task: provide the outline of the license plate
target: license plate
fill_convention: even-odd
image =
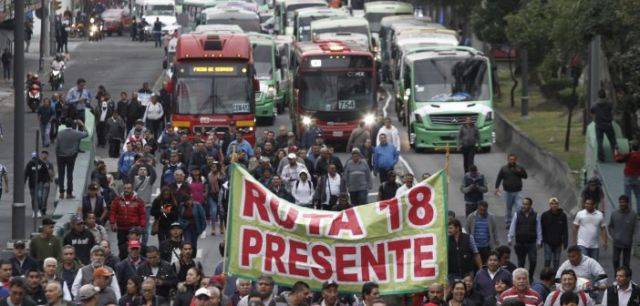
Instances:
[[[335,131],[331,134],[335,137],[342,137],[343,135],[343,131]]]

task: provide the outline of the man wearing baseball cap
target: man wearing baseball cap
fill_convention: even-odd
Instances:
[[[13,267],[13,276],[17,276],[24,275],[32,268],[37,268],[38,264],[33,258],[27,255],[26,245],[24,241],[20,240],[13,243],[13,256],[9,259]]]
[[[199,306],[207,306],[211,298],[211,293],[208,289],[203,287],[203,288],[198,289],[194,294],[194,302],[192,302],[192,305]]]
[[[294,184],[298,181],[299,177],[299,173],[304,170],[304,171],[309,172],[306,168],[304,164],[298,162],[296,153],[289,153],[287,156],[288,164],[284,166],[279,174],[282,179],[285,186],[287,192],[291,193],[292,188]]]
[[[126,284],[130,277],[137,275],[137,269],[141,266],[146,263],[145,259],[141,257],[141,244],[139,240],[128,240],[128,257],[119,262],[116,266],[115,270],[118,276],[118,280],[120,288],[126,288]]]
[[[90,260],[90,251],[92,247],[96,245],[95,237],[90,231],[85,228],[84,221],[81,215],[77,213],[77,215],[72,216],[70,224],[71,226],[71,231],[64,237],[63,241],[64,245],[70,245],[74,246],[76,252],[76,256],[84,265],[89,264]]]
[[[95,269],[93,275],[93,286],[97,287],[99,292],[97,294],[98,305],[102,305],[117,304],[118,300],[116,293],[114,291],[109,285],[114,274],[112,271],[104,267],[100,267]]]
[[[183,230],[182,226],[180,222],[175,222],[170,225],[169,234],[169,239],[165,240],[160,243],[160,248],[161,259],[171,263],[178,262],[180,255],[180,251],[182,247],[183,243],[182,236]]]
[[[120,299],[120,288],[116,277],[111,268],[105,265],[105,260],[106,252],[101,246],[94,246],[91,250],[91,263],[79,269],[73,282],[71,290],[72,295],[78,297],[80,288],[84,285],[93,283],[95,271],[99,268],[106,269],[110,275],[109,281],[109,285],[112,290],[111,291],[115,293],[116,299]],[[102,272],[100,273],[104,274],[106,273]]]

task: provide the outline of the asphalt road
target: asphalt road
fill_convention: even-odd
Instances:
[[[132,42],[126,38],[111,37],[99,42],[80,42],[74,48],[65,77],[67,81],[65,90],[72,86],[76,79],[82,77],[88,81],[88,87],[93,91],[102,83],[115,98],[122,89],[129,92],[136,91],[146,80],[153,85],[160,75],[161,71],[162,50],[153,46],[152,42],[146,43]],[[387,113],[394,119],[394,123],[401,131],[404,145],[401,156],[408,167],[418,177],[426,172],[433,173],[444,168],[446,161],[445,155],[441,153],[417,154],[409,149],[406,131],[395,119],[395,112],[393,108],[393,101],[387,101],[384,94],[380,104],[380,110]],[[476,162],[481,172],[486,176],[490,190],[486,197],[490,205],[490,212],[499,217],[501,225],[504,217],[504,202],[493,194],[493,185],[499,167],[506,162],[506,154],[494,147],[491,153],[480,154],[476,155]],[[458,189],[463,175],[461,155],[452,152],[449,162],[450,181],[448,186],[449,194],[449,209],[453,210],[461,221],[464,221],[464,207],[463,196]],[[552,196],[544,184],[544,178],[524,164],[530,176],[525,182],[523,196],[531,197],[534,202],[534,209],[539,212],[546,210],[546,200]],[[219,234],[211,237],[209,227],[199,241],[197,257],[205,265],[205,275],[211,275],[215,263],[220,260],[217,247],[222,238]],[[10,150],[6,150],[12,143],[12,117],[10,111],[10,102],[0,102],[1,118],[6,130],[5,140],[0,151],[0,162],[11,165],[12,159]],[[35,135],[36,119],[34,115],[27,115],[27,151],[32,150]],[[10,217],[10,196],[5,195],[0,206],[0,223],[8,224]],[[277,130],[279,125],[290,126],[289,116],[286,112],[277,117],[273,126],[257,128],[260,136],[265,129]],[[612,276],[611,250],[601,251],[601,262],[608,273]],[[116,160],[108,158],[106,149],[97,149],[96,159],[104,159],[110,167],[108,171],[115,171]],[[500,241],[506,244],[506,234],[503,226],[500,226]],[[7,231],[0,231],[0,241],[6,241],[11,233]],[[538,267],[542,266],[543,254],[538,252]],[[340,152],[339,156],[344,163],[348,155]],[[637,260],[632,260],[632,270],[639,265]],[[149,242],[156,245],[157,241],[153,236]],[[372,192],[378,190],[375,185]],[[375,199],[372,193],[369,199]],[[30,217],[26,223],[31,224]],[[512,259],[515,263],[515,254]]]

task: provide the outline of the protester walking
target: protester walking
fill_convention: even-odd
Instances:
[[[356,206],[368,203],[368,193],[372,186],[371,172],[367,163],[362,157],[360,150],[355,147],[351,152],[351,158],[346,162],[343,173],[345,178],[347,189],[350,195],[352,205]]]
[[[458,149],[463,155],[463,166],[465,174],[470,171],[470,166],[474,164],[474,159],[477,146],[480,141],[480,136],[478,128],[476,127],[472,117],[466,117],[464,124],[460,128],[458,134],[457,141]]]
[[[375,147],[373,157],[373,166],[379,177],[381,183],[387,181],[386,176],[389,171],[394,169],[395,166],[399,159],[399,153],[395,146],[387,142],[387,134],[381,133],[379,136],[379,144]]]
[[[3,76],[4,80],[7,80],[11,79],[11,75],[12,67],[13,56],[9,49],[10,48],[5,48],[1,56],[1,60],[3,68]]]
[[[542,231],[538,214],[532,209],[533,203],[532,199],[527,197],[523,200],[521,209],[514,215],[508,234],[508,241],[511,246],[515,240],[515,245],[514,249],[516,253],[518,261],[518,267],[524,267],[527,256],[529,261],[529,270],[530,280],[532,283],[537,261],[537,250],[536,245],[539,249],[542,245]]]
[[[601,211],[595,209],[595,205],[592,200],[586,200],[584,204],[584,208],[577,213],[573,223],[574,225],[574,241],[576,241],[578,246],[582,249],[582,253],[596,260],[599,260],[599,236],[601,236],[603,241],[603,245],[605,249],[607,248],[608,238],[606,231],[606,226],[604,221],[604,217]]]
[[[568,248],[568,225],[567,216],[560,206],[558,198],[549,198],[549,209],[542,214],[540,218],[540,222],[542,231],[542,241],[544,249],[544,267],[549,268],[553,263],[553,271],[557,271],[559,267],[562,250]]]
[[[60,195],[60,199],[63,199],[65,192],[68,199],[74,198],[73,191],[73,175],[76,158],[80,150],[80,141],[84,138],[88,137],[88,133],[84,127],[84,123],[80,120],[76,120],[75,122],[82,131],[73,129],[74,122],[68,120],[59,132],[56,143],[56,153],[58,172],[58,182]],[[67,185],[65,190],[65,173]]]
[[[517,163],[517,156],[514,154],[509,154],[507,165],[503,166],[498,173],[495,184],[495,193],[498,197],[501,193],[500,188],[501,184],[504,192],[504,198],[506,203],[505,212],[506,210],[505,217],[506,228],[509,229],[514,209],[519,210],[522,201],[521,197],[521,193],[523,186],[522,180],[527,178],[527,171]]]
[[[594,118],[597,146],[597,154],[599,162],[605,162],[605,155],[603,143],[605,134],[609,142],[609,144],[614,156],[618,154],[618,149],[616,137],[613,125],[613,106],[606,97],[606,92],[601,88],[598,93],[598,99],[600,100],[591,107],[590,111]]]
[[[613,242],[613,265],[614,269],[622,266],[630,268],[630,257],[637,220],[636,214],[630,209],[630,199],[625,195],[621,195],[618,200],[618,210],[612,212],[608,226],[609,235],[611,235]],[[619,260],[622,255],[622,262]]]
[[[463,178],[462,184],[460,188],[461,192],[464,194],[465,206],[465,216],[468,216],[476,210],[478,206],[478,204],[484,200],[484,195],[488,190],[486,182],[484,175],[478,172],[477,166],[471,165],[468,171]]]

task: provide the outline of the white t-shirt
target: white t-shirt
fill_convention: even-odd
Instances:
[[[379,143],[379,138],[381,134],[385,134],[387,137],[387,142],[394,145],[397,151],[400,151],[401,149],[400,137],[398,129],[394,126],[393,125],[389,128],[387,128],[383,125],[379,130],[377,135],[376,138],[376,145],[380,144]]]
[[[603,214],[599,210],[595,210],[590,214],[585,208],[577,213],[573,224],[579,226],[577,237],[577,245],[582,246],[588,248],[599,248],[599,233],[600,229],[605,227]]]
[[[323,204],[328,204],[330,199],[330,195],[337,196],[340,194],[340,186],[341,178],[340,176],[337,172],[333,178],[329,175],[327,175],[327,179],[325,185],[326,185],[325,189],[327,196]]]

